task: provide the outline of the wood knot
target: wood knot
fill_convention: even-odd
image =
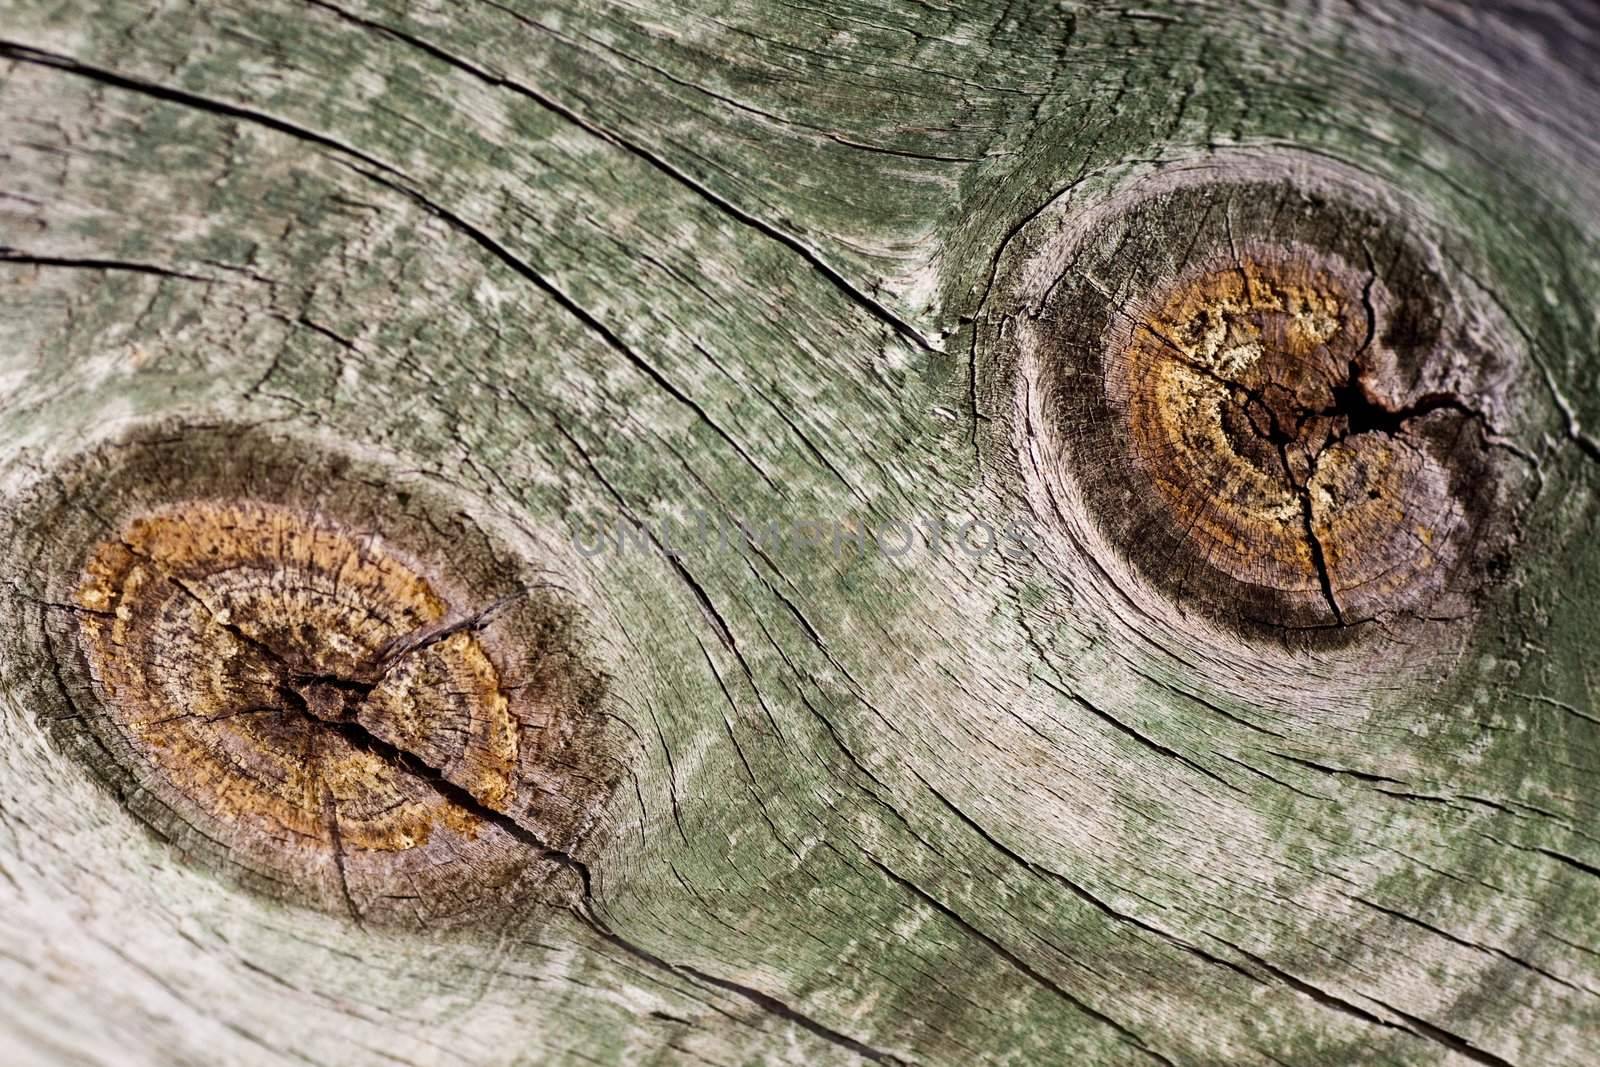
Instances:
[[[259,888],[373,921],[430,925],[471,920],[543,886],[564,869],[566,890],[587,892],[590,872],[578,856],[615,775],[598,722],[603,683],[574,638],[573,609],[541,582],[505,589],[506,557],[448,541],[448,527],[391,515],[394,530],[424,543],[403,548],[381,534],[364,508],[360,523],[294,501],[206,492],[129,508],[89,549],[68,603],[83,684],[63,683],[116,766],[97,769],[155,799],[155,828],[186,847],[197,837],[215,847],[201,848]],[[438,560],[452,557],[460,569],[442,573]],[[243,481],[267,490],[261,477]]]
[[[1192,269],[1151,295],[1124,348],[1108,354],[1107,397],[1127,422],[1128,464],[1156,494],[1211,569],[1238,583],[1278,594],[1281,613],[1340,624],[1416,603],[1436,573],[1456,564],[1468,519],[1450,489],[1450,476],[1479,436],[1484,417],[1456,394],[1411,388],[1378,346],[1374,281],[1304,249],[1265,249],[1256,257]],[[1430,438],[1450,442],[1445,448],[1429,447]]]
[[[1014,323],[1043,396],[1039,413],[1090,518],[1132,565],[1184,612],[1194,610],[1248,634],[1295,635],[1295,643],[1346,644],[1369,622],[1467,617],[1513,537],[1508,466],[1520,463],[1499,429],[1513,415],[1506,389],[1514,356],[1482,298],[1452,286],[1433,249],[1348,200],[1278,186],[1184,186],[1150,198],[1084,236],[1060,275],[1034,268],[1028,278],[1051,280],[1036,309]]]

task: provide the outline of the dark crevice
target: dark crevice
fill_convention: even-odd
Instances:
[[[201,607],[213,622],[263,658],[278,678],[277,694],[283,710],[299,713],[309,724],[338,736],[358,750],[378,758],[393,769],[431,788],[441,799],[498,828],[547,859],[570,869],[580,878],[586,900],[591,892],[591,874],[586,864],[562,850],[550,846],[538,834],[508,814],[483,803],[475,794],[451,780],[444,771],[421,757],[374,734],[358,720],[360,708],[398,659],[458,631],[475,626],[494,614],[518,594],[503,599],[464,620],[451,620],[443,626],[424,627],[401,638],[402,644],[388,655],[380,654],[374,667],[355,676],[298,669],[285,655],[230,620],[225,621],[188,583],[162,569],[152,557],[124,541],[126,549],[155,567],[160,575]],[[332,840],[342,882],[343,878],[342,840],[335,830]],[[345,888],[345,897],[358,923],[360,916]]]
[[[560,287],[482,229],[420,192],[406,174],[374,157],[317,132],[253,110],[84,64],[70,58],[0,39],[0,58],[52,68],[105,84],[212,113],[257,124],[340,155],[353,172],[400,195],[465,236],[545,294],[670,395],[695,413],[774,489],[779,488],[768,473],[701,406],[670,381],[643,356]],[[927,351],[933,351],[930,345],[889,310],[857,290],[800,243],[702,190],[704,194],[736,217],[803,254],[826,277],[855,300]],[[596,134],[611,143],[627,147],[622,141]],[[556,106],[556,110],[577,122],[575,117]]]
[[[532,589],[524,589],[498,599],[479,611],[466,614],[451,615],[398,636],[380,647],[376,654],[376,671],[380,675],[406,657],[445,640],[460,632],[475,632],[482,629],[509,606],[528,594]]]
[[[1137,323],[1186,367],[1223,387],[1244,415],[1248,426],[1277,452],[1286,486],[1293,492],[1299,504],[1304,537],[1324,600],[1333,614],[1336,629],[1354,626],[1370,620],[1348,620],[1339,604],[1325,550],[1316,531],[1315,505],[1310,489],[1322,455],[1335,445],[1364,434],[1403,435],[1409,422],[1440,411],[1451,411],[1479,424],[1486,436],[1497,433],[1486,414],[1451,392],[1429,392],[1402,406],[1392,406],[1369,389],[1362,359],[1376,335],[1376,313],[1371,301],[1374,273],[1363,288],[1362,301],[1367,320],[1363,339],[1348,364],[1345,380],[1329,386],[1331,398],[1328,405],[1318,408],[1297,407],[1292,428],[1283,424],[1265,388],[1253,388],[1224,375],[1188,355],[1177,343],[1146,321]],[[1307,423],[1316,418],[1341,419],[1344,425],[1330,432],[1311,449],[1302,437]],[[1297,476],[1290,458],[1291,445],[1306,455],[1304,476]]]
[[[1371,783],[1383,783],[1405,787],[1409,787],[1410,783],[1391,777],[1374,773],[1332,766],[1271,749],[1262,749],[1270,754],[1284,760],[1324,774],[1349,777]]]
[[[572,909],[578,919],[603,940],[653,967],[715,987],[738,996],[776,1017],[783,1019],[828,1042],[871,1061],[893,1065],[905,1063],[902,1059],[866,1044],[807,1015],[771,995],[752,987],[715,976],[690,965],[672,963],[616,933],[595,914],[586,895],[584,906]]]
[[[39,267],[43,267],[136,273],[165,278],[212,284],[218,280],[201,275],[191,274],[154,264],[133,261],[99,258],[44,256],[0,244],[0,262]],[[0,56],[5,54],[4,47],[0,45]]]
[[[1314,507],[1310,490],[1310,480],[1316,472],[1317,457],[1313,456],[1308,461],[1306,479],[1296,482],[1288,456],[1288,441],[1281,437],[1274,440],[1286,478],[1294,489],[1300,508],[1303,531],[1323,596],[1333,614],[1336,623],[1341,627],[1347,624],[1336,597],[1323,546],[1315,530]],[[1276,417],[1272,424],[1276,432]]]
[[[128,90],[214,114],[251,122],[340,154],[354,158],[394,176],[402,176],[400,171],[335,139],[265,113],[83,63],[71,57],[45,51],[15,42],[0,40],[0,57],[22,63],[52,68],[118,88]]]
[[[1134,673],[1145,680],[1164,689],[1173,694],[1190,701],[1227,720],[1254,731],[1283,740],[1288,740],[1287,736],[1231,712],[1195,692],[1154,676],[1142,670],[1135,669]]]
[[[1576,858],[1555,850],[1540,846],[1535,846],[1531,850],[1592,876],[1600,878],[1600,866]]]
[[[337,803],[330,786],[324,778],[322,784],[324,818],[329,834],[342,897],[352,920],[360,926],[362,914],[350,891],[346,867],[346,858],[342,832],[340,826]]]
[[[1342,433],[1330,437],[1329,444],[1366,433],[1379,433],[1393,437],[1403,433],[1405,423],[1438,411],[1452,411],[1484,424],[1485,428],[1492,430],[1483,414],[1467,404],[1458,396],[1445,392],[1434,392],[1425,394],[1409,404],[1394,408],[1372,394],[1363,379],[1364,370],[1356,358],[1349,363],[1349,376],[1345,381],[1332,387],[1332,403],[1326,408],[1307,414],[1344,417],[1348,428]]]
[[[466,237],[544,294],[584,326],[660,389],[693,413],[768,485],[775,491],[780,488],[770,475],[708,411],[673,382],[637,350],[558,285],[487,232],[412,187],[356,167],[358,173],[403,197]]]
[[[898,874],[872,856],[869,860],[884,876],[948,921],[966,935],[976,940],[1024,976],[1084,1014],[1111,1029],[1133,1048],[1167,1067],[1176,1067],[1172,1060],[1147,1045],[1139,1035],[1115,1019],[1081,999],[1042,973],[994,938],[973,925],[952,908],[925,891],[908,879]]]
[[[1214,935],[1208,935],[1235,952],[1280,982],[1301,993],[1319,1004],[1372,1025],[1402,1031],[1404,1028],[1348,1001],[1299,978],[1235,944]]]
[[[314,688],[310,694],[287,679],[278,690],[286,708],[303,716],[307,722],[341,738],[352,747],[377,758],[393,769],[429,787],[443,800],[502,830],[514,839],[539,853],[542,858],[549,859],[573,870],[580,877],[586,899],[591,891],[590,873],[585,864],[564,851],[551,847],[538,834],[510,815],[483,802],[471,791],[451,780],[444,771],[411,751],[379,737],[358,720],[359,703],[348,699],[341,702],[338,714],[330,717],[323,709],[326,705],[316,697]],[[352,693],[363,692],[361,684],[345,682],[344,686]]]
[[[1294,433],[1287,432],[1281,425],[1275,408],[1265,401],[1264,392],[1254,390],[1216,374],[1208,368],[1206,373],[1232,390],[1237,390],[1247,397],[1246,409],[1252,429],[1274,446],[1280,462],[1286,484],[1293,490],[1300,508],[1303,533],[1323,597],[1332,613],[1336,624],[1341,627],[1348,625],[1336,596],[1323,545],[1315,529],[1315,516],[1310,484],[1317,470],[1317,464],[1326,443],[1313,454],[1308,454],[1304,478],[1296,478],[1288,450],[1291,445],[1300,443],[1298,435],[1304,423],[1313,413],[1302,411],[1297,413]],[[1265,412],[1268,421],[1265,427],[1254,417],[1257,410]],[[1353,360],[1351,364],[1353,375],[1356,364]]]
[[[1366,906],[1400,921],[1420,928],[1438,937],[1463,947],[1483,953],[1495,955],[1515,965],[1537,974],[1548,980],[1578,992],[1591,993],[1593,992],[1496,946],[1480,944],[1456,935],[1417,917],[1357,895],[1351,898]]]
[[[1019,866],[1060,885],[1076,897],[1110,919],[1133,926],[1179,949],[1194,955],[1210,964],[1230,969],[1253,982],[1260,982],[1257,977],[1236,964],[1206,951],[1185,940],[1135,916],[1118,910],[1073,880],[1056,871],[1027,860],[994,837],[918,774],[923,785],[941,804],[1001,855]]]
[[[629,154],[686,189],[727,216],[796,253],[843,296],[922,351],[932,353],[937,350],[921,333],[882,303],[860,289],[803,242],[766,221],[747,212],[655,152],[589,120],[543,92],[473,64],[428,41],[394,27],[345,10],[324,0],[308,0],[312,5],[347,23],[396,40],[484,83],[514,92],[585,131],[590,135]]]
[[[1480,1048],[1464,1038],[1424,1019],[1389,1005],[1389,1009],[1402,1019],[1417,1033],[1426,1038],[1446,1047],[1464,1057],[1489,1067],[1517,1067],[1512,1062]]]
[[[1146,736],[1074,692],[1046,679],[1041,679],[1048,686],[1119,732],[1163,756],[1176,760],[1203,776],[1232,791],[1243,792],[1238,786],[1213,772],[1182,753]]]
[[[1377,1026],[1408,1033],[1443,1046],[1466,1058],[1489,1067],[1516,1067],[1508,1061],[1476,1046],[1469,1041],[1426,1020],[1388,1004],[1381,1005],[1402,1020],[1404,1024],[1391,1022],[1344,999],[1314,985],[1237,946],[1218,938],[1222,942],[1280,981],[1322,1005]]]
[[[526,594],[526,590],[501,598],[480,611],[462,616],[451,616],[403,634],[388,642],[369,657],[368,664],[357,665],[350,676],[302,670],[269,643],[247,632],[237,623],[223,618],[185,581],[162,570],[151,557],[124,541],[122,546],[153,566],[171,583],[205,610],[213,622],[243,645],[258,652],[297,687],[325,686],[365,697],[379,684],[393,667],[406,657],[423,650],[459,632],[477,630],[490,621],[508,605]]]
[[[355,167],[358,173],[402,196],[472,241],[551,299],[668,395],[694,413],[775,491],[780,487],[730,433],[725,429],[696,401],[676,385],[619,334],[581,304],[561,287],[484,230],[407,184]]]
[[[1363,243],[1363,248],[1368,268],[1368,276],[1363,284],[1361,300],[1365,321],[1364,336],[1356,351],[1352,364],[1359,360],[1369,350],[1377,331],[1377,314],[1372,298],[1373,289],[1378,279],[1378,272],[1370,248]]]

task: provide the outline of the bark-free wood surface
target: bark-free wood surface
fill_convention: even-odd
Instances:
[[[0,1059],[9,1064],[580,1064],[585,1063],[1586,1064],[1600,1045],[1600,890],[1596,662],[1600,201],[1596,19],[1583,3],[840,3],[236,2],[4,2],[0,12],[0,481],[9,548],[0,579]],[[617,766],[583,847],[534,898],[464,925],[398,926],[266,891],[163,821],[139,764],[87,745],[74,597],[89,553],[133,514],[254,456],[323,456],[363,492],[332,492],[314,460],[296,494],[396,545],[456,544],[453,565],[543,574],[578,614],[585,658],[604,674],[605,756]],[[1440,610],[1382,619],[1341,643],[1274,640],[1226,626],[1172,594],[1090,508],[1060,410],[1045,404],[1030,310],[1089,242],[1170,237],[1140,275],[1149,290],[1211,222],[1159,207],[1173,190],[1233,182],[1283,190],[1336,188],[1426,252],[1430,280],[1496,361],[1483,390],[1515,524],[1489,581]],[[859,552],[831,540],[723,549],[639,538],[608,552],[579,551],[575,529],[690,518],[699,509],[765,522],[1015,524],[1031,550]],[[168,443],[165,476],[129,459],[132,439]]]

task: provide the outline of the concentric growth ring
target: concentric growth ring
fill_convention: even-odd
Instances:
[[[1297,642],[1347,643],[1368,623],[1464,616],[1495,571],[1512,529],[1508,467],[1519,460],[1502,446],[1499,427],[1509,420],[1513,351],[1480,296],[1449,277],[1433,244],[1384,223],[1381,212],[1329,191],[1311,193],[1285,182],[1182,184],[1147,195],[1097,219],[1071,248],[1048,244],[1022,276],[1040,289],[1010,325],[1038,388],[1042,428],[1090,518],[1117,550],[1180,611],[1200,613],[1251,634],[1295,635]]]
[[[524,558],[457,506],[410,485],[402,491],[386,484],[383,470],[309,452],[278,461],[290,442],[238,446],[198,432],[190,437],[139,440],[90,455],[39,505],[23,539],[55,586],[45,596],[48,647],[59,685],[80,714],[58,726],[63,742],[111,784],[136,815],[189,856],[237,874],[252,887],[371,921],[432,925],[484,917],[568,870],[561,893],[586,889],[590,873],[582,856],[618,770],[599,709],[605,687],[575,601],[536,560]]]

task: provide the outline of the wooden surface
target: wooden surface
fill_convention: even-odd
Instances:
[[[1099,1064],[1591,1064],[1600,1045],[1600,833],[1597,829],[1600,341],[1600,29],[1588,4],[1316,3],[706,3],[73,2],[0,2],[0,582],[0,1055],[5,1064]],[[348,520],[453,572],[542,574],[573,614],[583,659],[605,677],[596,793],[551,828],[579,826],[541,889],[456,922],[404,924],[267,885],[227,844],[189,838],[151,763],[87,743],[108,711],[79,638],[83,565],[125,514],[187,497],[252,464],[280,472],[236,487]],[[1127,230],[1154,251],[1128,284],[1158,289],[1202,226],[1172,190],[1249,185],[1281,192],[1332,190],[1417,254],[1458,332],[1450,390],[1483,412],[1495,494],[1450,494],[1505,538],[1481,577],[1362,607],[1375,621],[1337,641],[1282,640],[1187,602],[1089,493],[1080,425],[1045,403],[1035,307],[1089,246]],[[699,510],[762,522],[1014,524],[1029,551],[850,551],[828,538],[671,552],[663,528]],[[588,553],[574,533],[632,518],[659,535]],[[503,669],[527,654],[510,622],[479,627]],[[1273,235],[1262,200],[1239,204],[1237,219]]]

